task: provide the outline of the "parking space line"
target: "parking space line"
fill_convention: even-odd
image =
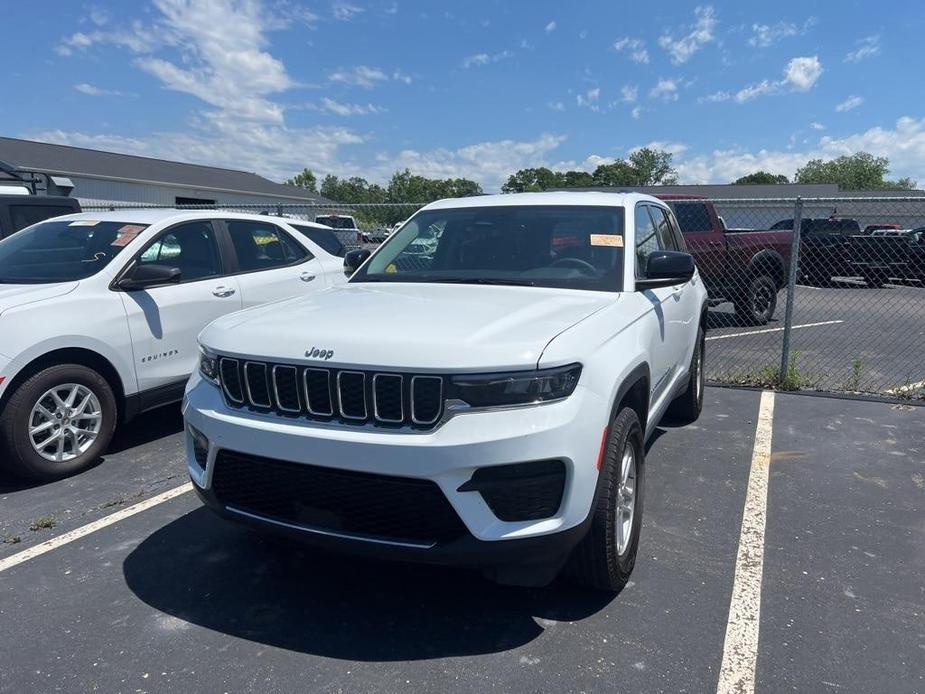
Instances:
[[[158,505],[192,490],[192,484],[187,482],[143,501],[70,531],[61,534],[42,543],[0,560],[0,573],[53,550],[134,515]]]
[[[706,337],[705,340],[715,340],[738,337],[784,331],[785,327],[778,327],[765,329],[720,335]],[[845,323],[844,319],[827,321],[793,325],[792,329],[816,327]]]
[[[754,444],[737,554],[734,580],[726,629],[722,662],[717,689],[718,694],[749,694],[754,692],[759,630],[769,470],[773,424],[774,392],[764,391],[761,396]]]

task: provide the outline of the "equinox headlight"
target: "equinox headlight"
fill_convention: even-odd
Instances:
[[[215,385],[219,385],[219,377],[218,358],[214,355],[210,353],[200,346],[199,367],[199,371],[203,378]]]
[[[464,401],[472,407],[503,406],[536,403],[566,398],[571,395],[578,383],[582,367],[579,363],[561,367],[527,371],[452,376],[449,397]]]

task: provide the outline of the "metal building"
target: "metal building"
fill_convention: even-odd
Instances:
[[[253,173],[235,170],[12,138],[0,137],[0,160],[21,169],[40,171],[55,177],[68,178],[74,187],[72,194],[84,205],[139,203],[149,205],[209,204],[222,205],[260,204],[269,206],[285,204],[325,204],[331,201],[297,187],[275,183]]]

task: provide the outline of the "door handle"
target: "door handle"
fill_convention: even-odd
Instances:
[[[214,296],[223,298],[231,296],[235,294],[235,289],[233,288],[223,286],[215,287],[212,292]]]
[[[299,277],[300,280],[304,282],[310,282],[314,280],[316,276],[310,274],[306,272],[303,272]]]

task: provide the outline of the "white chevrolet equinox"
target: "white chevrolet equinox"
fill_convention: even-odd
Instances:
[[[129,420],[140,412],[182,399],[184,385],[199,361],[195,336],[211,321],[229,312],[344,282],[341,259],[319,248],[306,235],[328,227],[262,216],[219,212],[137,209],[63,216],[41,222],[0,241],[0,466],[17,475],[38,480],[67,476],[93,463],[104,453],[118,422]]]
[[[670,406],[681,419],[695,420],[702,406],[704,325],[708,298],[670,210],[656,198],[637,194],[578,192],[503,195],[439,201],[424,207],[374,253],[353,250],[345,259],[345,270],[356,270],[346,285],[218,319],[200,334],[201,359],[184,399],[189,474],[204,502],[224,517],[288,534],[322,546],[386,557],[478,567],[498,582],[522,585],[548,584],[563,568],[583,585],[607,591],[620,590],[633,568],[640,534],[644,486],[644,443]]]

